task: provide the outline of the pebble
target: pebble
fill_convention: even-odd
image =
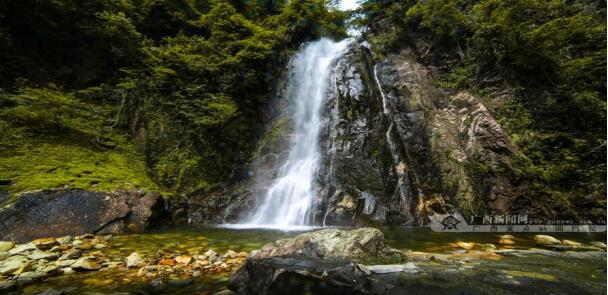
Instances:
[[[77,249],[71,249],[66,252],[60,257],[59,256],[58,260],[66,260],[75,259],[79,258],[82,254],[82,251]]]
[[[176,261],[173,259],[161,259],[158,263],[159,265],[172,266],[176,265]]]
[[[75,273],[74,269],[70,267],[65,267],[67,268],[62,268],[61,270],[63,274],[70,274]]]
[[[475,243],[469,242],[460,242],[460,241],[456,243],[457,246],[463,249],[468,250],[472,249],[475,245]]]
[[[233,259],[238,257],[238,253],[236,253],[236,252],[232,250],[229,250],[225,252],[224,257],[225,258],[231,258]]]
[[[67,259],[65,260],[58,260],[54,262],[54,264],[60,267],[65,267],[70,266],[76,262],[76,259]]]
[[[42,292],[37,294],[38,295],[60,295],[64,294],[64,291],[57,290],[52,288],[50,288]]]
[[[70,266],[75,270],[97,270],[101,268],[101,265],[89,257],[83,257],[81,258],[80,258],[73,264]]]
[[[6,252],[10,250],[15,246],[15,242],[11,241],[0,241],[0,252]]]
[[[177,263],[187,265],[192,261],[192,257],[187,255],[176,256],[175,260]]]
[[[557,239],[551,236],[545,235],[536,235],[534,238],[535,243],[538,245],[544,246],[547,245],[557,245],[562,243]]]
[[[15,273],[16,272],[21,270],[21,272],[28,270],[29,267],[31,267],[28,260],[25,257],[17,255],[18,256],[12,256],[5,260],[0,266],[0,274],[6,275]]]
[[[607,249],[607,245],[605,243],[597,241],[594,241],[590,243],[590,245],[600,248],[604,250],[606,250]]]
[[[47,250],[55,246],[58,246],[59,244],[55,238],[40,238],[42,239],[37,239],[31,242],[39,249],[42,250]]]
[[[64,236],[66,237],[58,238],[57,240],[60,245],[67,245],[72,243],[73,239],[73,237],[71,236]]]
[[[511,239],[500,239],[498,242],[499,244],[504,245],[514,245],[515,243],[516,242]]]
[[[582,244],[581,243],[569,240],[562,240],[562,244],[566,246],[582,246]]]
[[[146,264],[142,257],[141,257],[139,253],[135,252],[133,252],[127,257],[126,262],[128,268],[135,268],[143,266]]]
[[[14,255],[19,254],[25,252],[36,250],[38,248],[32,243],[28,243],[24,244],[20,244],[8,251],[10,255]]]
[[[32,260],[39,260],[43,259],[48,260],[56,260],[59,256],[58,254],[44,251],[38,250],[36,250],[29,255],[28,254],[28,258]]]

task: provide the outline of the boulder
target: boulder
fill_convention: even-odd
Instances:
[[[373,283],[359,266],[344,260],[322,259],[301,256],[296,257],[274,257],[251,260],[232,276],[227,287],[238,294],[249,294],[253,295],[270,294],[313,294],[318,295],[329,294],[333,295],[348,294],[366,294],[365,290],[367,285]]]
[[[407,256],[401,251],[387,247],[384,243],[384,236],[380,230],[373,228],[360,228],[353,230],[327,229],[302,234],[292,238],[279,240],[265,245],[262,249],[251,253],[248,260],[265,258],[277,256],[296,255],[301,255],[309,257],[322,259],[335,258],[348,259],[356,262],[369,261],[403,261]]]
[[[0,209],[0,239],[22,241],[51,236],[81,235],[87,233],[102,233],[137,232],[145,230],[153,223],[160,218],[164,210],[164,199],[157,193],[146,193],[139,191],[118,191],[113,193],[95,192],[83,190],[61,190],[56,190],[29,192],[17,197],[15,202]],[[42,251],[59,243],[52,239],[42,239],[37,242]]]
[[[546,273],[545,265],[556,258],[544,257],[539,265],[534,268],[526,259],[511,267],[520,267],[524,270],[503,270],[504,263],[488,260],[468,265],[452,264],[441,265],[425,263],[412,263],[389,265],[363,265],[340,259],[321,259],[301,256],[284,256],[250,260],[231,276],[228,287],[234,293],[240,295],[275,295],[279,294],[302,295],[314,294],[319,295],[361,294],[372,295],[414,295],[437,294],[478,294],[483,295],[502,294],[506,295],[535,294],[602,294],[605,289],[605,283],[601,279],[585,277],[584,272],[579,272],[580,281],[563,280]],[[604,253],[590,257],[580,257],[600,273],[606,262]],[[539,259],[537,254],[531,254],[532,259]]]

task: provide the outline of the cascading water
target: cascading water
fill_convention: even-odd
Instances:
[[[378,77],[377,68],[380,64],[376,64],[373,69],[374,78],[381,96],[383,108],[383,113],[389,123],[389,127],[385,135],[386,141],[388,145],[390,154],[393,160],[394,170],[397,175],[397,183],[395,189],[400,199],[400,206],[399,211],[404,213],[409,214],[410,210],[410,203],[413,197],[408,187],[410,186],[405,169],[406,166],[403,159],[399,156],[396,145],[393,140],[391,133],[394,126],[394,122],[388,105],[388,101]]]
[[[334,63],[347,49],[350,39],[336,42],[326,39],[322,39],[306,45],[292,60],[294,70],[288,79],[287,88],[288,101],[294,104],[291,116],[293,123],[293,131],[287,158],[279,170],[278,175],[266,193],[263,201],[249,222],[249,225],[275,227],[304,226],[310,224],[315,195],[315,180],[320,161],[319,136],[325,120],[322,115]]]

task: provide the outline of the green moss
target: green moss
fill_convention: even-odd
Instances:
[[[144,162],[137,154],[131,145],[124,149],[117,149],[106,151],[98,151],[80,146],[76,146],[48,143],[33,145],[26,145],[16,149],[10,156],[0,158],[0,179],[7,179],[12,181],[12,185],[5,187],[10,191],[15,193],[38,189],[48,189],[62,187],[87,189],[101,191],[111,191],[120,188],[131,189],[135,188],[150,189],[158,189],[147,175]]]

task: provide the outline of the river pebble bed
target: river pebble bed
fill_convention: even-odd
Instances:
[[[75,237],[45,238],[22,244],[0,241],[0,294],[149,294],[153,293],[182,294],[214,294],[225,289],[230,275],[245,259],[248,253],[278,239],[296,236],[303,232],[253,229],[232,229],[212,227],[190,227],[169,229],[143,234],[117,235],[112,236],[86,235]],[[414,264],[458,265],[458,269],[466,270],[484,261],[484,267],[497,271],[507,279],[531,278],[577,286],[591,294],[606,294],[606,276],[605,233],[588,234],[584,233],[547,235],[517,234],[436,233],[425,228],[400,229],[383,229],[386,244],[397,249],[406,250],[415,258]]]

